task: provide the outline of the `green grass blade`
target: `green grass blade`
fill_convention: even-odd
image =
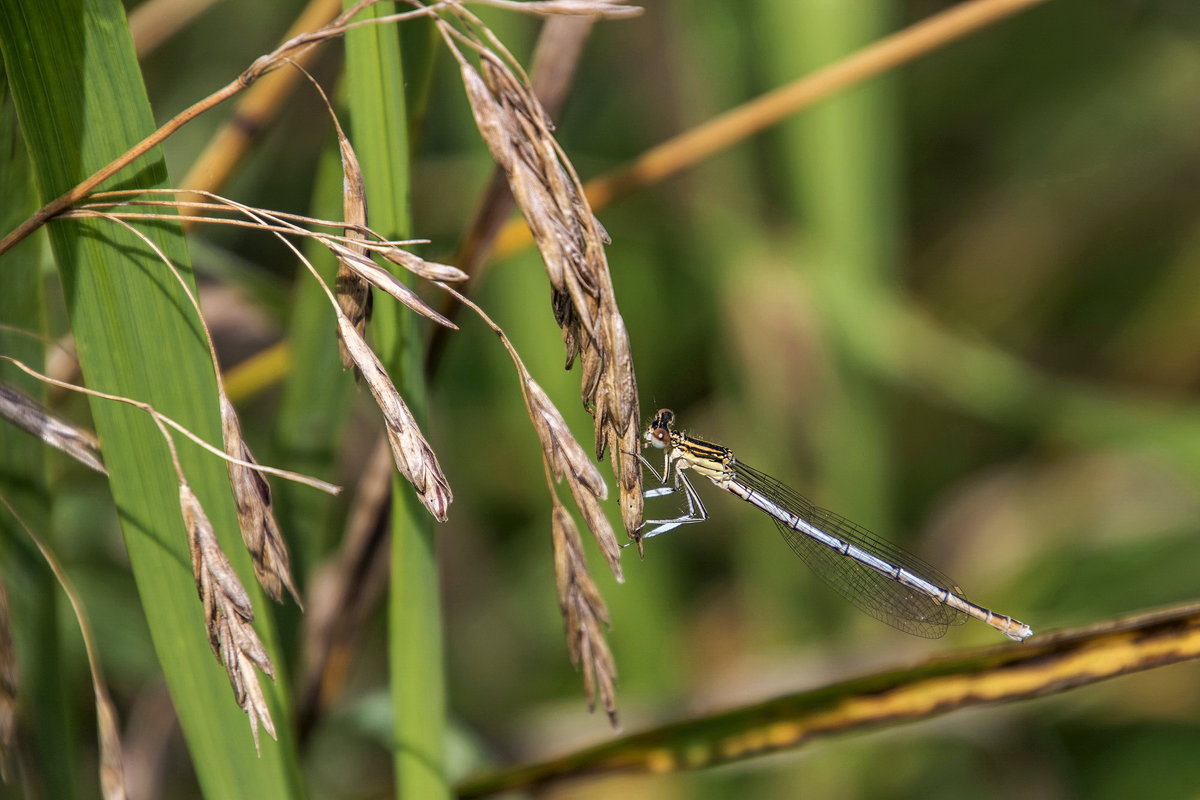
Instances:
[[[164,443],[147,415],[123,405],[95,400],[92,408],[132,566],[153,639],[203,789],[209,797],[293,797],[300,793],[284,692],[265,678],[264,689],[282,741],[264,738],[261,758],[255,754],[246,719],[236,705],[227,678],[208,647],[179,509],[177,488]],[[213,367],[197,319],[178,284],[135,236],[108,223],[60,221],[49,224],[50,241],[59,270],[84,375],[91,388],[145,400],[211,442],[221,442]],[[0,5],[0,39],[19,117],[43,201],[60,194],[151,131],[154,126],[120,4],[109,0],[17,0]],[[224,463],[187,444],[181,447],[182,465],[249,591],[259,614],[259,631],[269,651],[274,649],[269,619],[240,541]],[[114,179],[125,185],[162,186],[167,176],[159,152],[150,153]],[[146,225],[142,229],[185,271],[188,263],[184,239],[173,225]]]
[[[397,775],[396,796],[436,798],[450,796],[445,770],[446,707],[437,565],[433,523],[406,482],[397,477],[393,481],[392,528],[392,574],[389,603],[389,657],[394,725],[394,762]],[[372,227],[387,238],[406,236],[410,231],[408,126],[398,32],[394,27],[371,26],[347,35],[347,98],[350,111],[350,130],[364,173]],[[382,359],[420,423],[424,423],[425,388],[421,370],[420,345],[412,315],[392,302],[377,302],[373,324],[374,341]],[[374,6],[369,13],[381,15],[391,12],[390,2]]]
[[[54,577],[24,531],[7,510],[0,510],[0,570],[8,595],[20,681],[18,686],[21,723],[28,733],[29,773],[14,779],[16,783],[31,782],[23,788],[47,797],[74,798],[76,785],[71,730],[57,620],[60,596]],[[25,523],[41,535],[49,536],[52,492],[47,472],[46,448],[38,439],[12,425],[0,421],[0,494]],[[0,323],[36,335],[44,331],[43,307],[39,266],[45,238],[38,234],[15,247],[0,274]],[[0,229],[10,230],[36,209],[35,194],[24,144],[20,139],[13,107],[6,93],[0,107],[0,184],[6,188],[0,199]],[[0,352],[41,370],[44,344],[16,331],[0,328]],[[45,387],[9,363],[0,363],[0,381],[16,387],[45,404]]]
[[[914,722],[981,705],[1024,700],[1200,658],[1200,605],[1192,603],[1040,637],[1027,644],[980,648],[935,658],[918,665],[862,676],[740,707],[688,719],[595,745],[548,761],[521,766],[478,777],[456,787],[460,797],[476,797],[546,785],[554,781],[613,772],[650,773],[691,770],[744,761],[772,753],[801,748],[816,739]]]
[[[790,198],[808,222],[810,274],[815,286],[825,294],[854,298],[887,290],[897,270],[897,155],[895,111],[891,78],[877,79],[827,100],[783,127]],[[842,385],[837,398],[821,411],[827,418],[813,427],[821,448],[822,468],[832,496],[848,500],[871,525],[888,519],[890,458],[884,408],[873,381],[860,364],[844,358],[838,379]],[[888,1],[870,0],[854,4],[853,12],[821,4],[779,0],[763,5],[763,29],[771,33],[764,51],[772,83],[781,83],[833,62],[885,34],[892,25]],[[888,336],[885,331],[860,329],[878,324],[868,316],[856,315],[847,319],[824,319],[833,344],[845,354],[845,337]]]

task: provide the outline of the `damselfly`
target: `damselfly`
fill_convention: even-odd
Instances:
[[[684,471],[691,470],[770,515],[792,550],[827,583],[864,612],[904,632],[928,638],[942,637],[949,625],[963,623],[968,616],[981,621],[1019,642],[1033,635],[1030,626],[970,602],[952,580],[917,557],[836,514],[819,507],[776,480],[736,460],[731,450],[674,429],[674,413],[666,408],[658,411],[644,434],[647,444],[666,451],[661,474],[645,458],[641,459],[663,486],[644,492],[648,499],[684,490],[688,512],[673,519],[646,521],[652,528],[639,537],[639,541],[709,517],[702,501]]]

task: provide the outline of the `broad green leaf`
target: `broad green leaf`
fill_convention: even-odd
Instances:
[[[264,676],[263,681],[280,742],[264,737],[261,757],[256,755],[245,715],[237,707],[227,678],[210,650],[193,578],[174,474],[163,439],[145,413],[113,402],[93,400],[91,405],[127,547],[154,643],[203,789],[208,797],[294,797],[300,793],[284,692]],[[91,388],[148,402],[213,444],[221,441],[213,367],[198,319],[176,280],[136,236],[105,221],[59,221],[48,226],[85,381]],[[55,198],[152,131],[154,124],[120,4],[111,0],[14,0],[0,6],[0,43],[42,202]],[[257,589],[240,539],[224,463],[189,444],[180,444],[182,466],[254,600],[260,634],[270,651],[274,638],[262,594]],[[110,185],[150,187],[167,185],[160,153],[154,150],[117,175]],[[149,224],[139,226],[191,280],[185,243],[177,225]],[[12,268],[8,256],[0,268]]]
[[[7,509],[0,509],[0,570],[7,594],[20,682],[18,686],[20,717],[29,734],[28,746],[33,774],[13,778],[27,788],[49,797],[73,798],[76,782],[70,732],[73,724],[68,715],[57,620],[61,597],[53,575],[19,523]],[[39,266],[46,239],[38,234],[15,247],[0,270],[0,321],[14,330],[0,328],[0,353],[41,370],[44,345],[33,336],[43,334],[43,308]],[[48,539],[51,514],[51,491],[43,443],[7,422],[0,422],[0,494],[27,526]],[[35,210],[34,189],[24,145],[20,138],[12,102],[6,91],[0,109],[0,185],[6,188],[0,199],[0,225],[6,232]],[[0,380],[45,403],[46,388],[11,364],[0,362]]]

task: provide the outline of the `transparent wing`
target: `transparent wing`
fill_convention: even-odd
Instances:
[[[791,548],[820,578],[863,612],[904,632],[926,638],[939,638],[945,634],[948,626],[965,622],[966,616],[926,595],[888,578],[867,566],[776,520],[776,525]],[[739,462],[734,462],[733,469],[736,479],[828,535],[849,543],[894,566],[899,567],[926,581],[960,596],[962,592],[951,579],[916,556],[839,515],[817,506],[778,481]]]

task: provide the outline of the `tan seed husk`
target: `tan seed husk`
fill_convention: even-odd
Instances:
[[[434,452],[421,432],[411,412],[391,380],[379,359],[349,322],[339,314],[338,323],[343,342],[353,362],[357,367],[384,416],[386,431],[398,471],[413,485],[421,502],[437,520],[445,522],[453,495]]]
[[[267,593],[276,601],[281,601],[284,587],[297,603],[302,604],[292,578],[289,552],[273,512],[272,494],[270,486],[264,475],[258,471],[230,461],[227,465],[243,540],[251,557],[257,579]],[[257,463],[243,437],[238,416],[227,396],[220,391],[220,404],[225,451],[232,457],[251,463]]]
[[[581,15],[617,19],[640,15],[643,11],[642,7],[604,2],[604,0],[472,0],[476,3],[525,13],[541,15]]]
[[[593,462],[575,440],[562,416],[536,381],[526,376],[525,381],[527,402],[549,466],[555,478],[567,480],[568,487],[588,527],[592,532],[611,570],[618,581],[624,580],[619,562],[619,547],[614,533],[598,501],[607,497],[607,488]]]
[[[359,226],[366,227],[368,218],[364,179],[355,151],[339,125],[337,131],[344,178],[343,185],[343,201],[345,222],[350,223],[345,229],[345,235],[351,239],[365,239]],[[335,283],[335,292],[342,312],[359,335],[363,335],[372,310],[372,298],[369,285],[358,275],[345,258],[340,257]],[[344,342],[340,342],[340,354],[344,368],[349,369],[354,363]],[[366,257],[366,249],[353,245],[347,245],[350,251]]]
[[[573,664],[582,670],[585,689],[591,709],[595,707],[597,694],[613,726],[618,725],[615,697],[616,666],[604,635],[604,629],[608,624],[608,613],[598,590],[587,571],[579,535],[573,518],[556,499],[552,511],[552,531],[557,593],[563,618],[569,654]]]
[[[5,383],[0,383],[0,416],[89,467],[103,474],[107,474],[100,457],[99,442],[92,433],[55,416],[26,394]]]
[[[126,800],[127,792],[118,717],[112,701],[103,685],[95,684],[95,703],[97,718],[100,758],[100,779],[102,794],[105,800]]]
[[[347,246],[325,239],[326,244],[339,259],[340,269],[344,268],[376,287],[386,292],[412,310],[441,325],[457,330],[458,326],[434,309],[394,275],[378,265],[365,253],[356,253]]]
[[[383,256],[390,261],[412,272],[422,278],[433,281],[441,281],[449,283],[459,283],[469,279],[469,275],[457,267],[441,263],[428,261],[398,247],[393,247],[382,251]]]
[[[273,739],[277,736],[254,666],[270,677],[274,677],[273,665],[252,626],[253,612],[249,598],[237,575],[219,545],[211,525],[198,499],[187,483],[180,481],[180,502],[186,529],[198,593],[202,601],[210,644],[216,656],[225,668],[238,704],[248,716],[256,748],[259,748],[258,727],[260,723]]]
[[[500,57],[485,49],[479,53],[481,74],[460,56],[460,71],[477,127],[497,163],[504,169],[511,190],[540,250],[552,288],[552,308],[563,333],[568,369],[578,357],[582,363],[581,394],[584,406],[596,416],[596,457],[612,451],[623,522],[631,535],[642,526],[641,470],[636,458],[640,422],[636,384],[627,332],[616,306],[604,251],[607,235],[592,213],[577,178],[551,135],[551,126],[534,95]]]

